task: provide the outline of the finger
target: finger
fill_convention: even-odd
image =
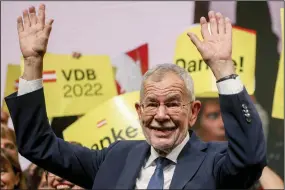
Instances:
[[[230,20],[227,16],[225,19],[225,34],[228,38],[232,38],[232,25]]]
[[[210,11],[208,14],[210,22],[211,34],[213,35],[217,35],[217,22],[215,16],[214,11]]]
[[[28,10],[25,9],[23,12],[24,26],[26,28],[30,27],[30,21],[28,13]]]
[[[187,33],[187,34],[190,38],[192,42],[196,47],[199,51],[202,43],[200,39],[193,33],[189,33],[191,32]]]
[[[201,17],[200,19],[201,29],[201,33],[204,39],[208,39],[210,36],[211,35],[208,28],[208,23],[205,17]]]
[[[52,26],[52,25],[54,21],[53,19],[49,19],[49,20],[46,25]]]
[[[47,36],[49,36],[52,28],[52,23],[55,21],[52,19],[50,19],[47,23],[44,28],[44,31]]]
[[[17,27],[18,33],[25,31],[24,30],[22,17],[20,15],[17,19]]]
[[[43,28],[45,25],[45,5],[44,4],[40,4],[38,14],[38,21]]]
[[[216,12],[216,19],[218,23],[218,34],[223,35],[225,34],[225,27],[224,18],[222,14],[218,12],[217,14]]]
[[[33,6],[29,8],[29,13],[30,17],[31,25],[36,25],[37,21],[36,13],[35,8],[34,6]]]

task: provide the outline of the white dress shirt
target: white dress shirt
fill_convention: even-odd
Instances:
[[[146,189],[151,178],[155,170],[156,166],[154,160],[160,155],[153,149],[155,148],[151,147],[151,152],[149,158],[146,159],[145,163],[142,167],[138,177],[136,181],[136,189]],[[176,165],[178,156],[183,148],[190,138],[188,133],[184,140],[177,147],[172,150],[172,152],[166,157],[173,162],[171,164],[164,168],[164,189],[169,189],[174,172]],[[239,76],[235,79],[230,79],[217,83],[217,87],[220,95],[221,94],[227,95],[232,94],[237,94],[243,90],[243,85]],[[20,76],[19,83],[18,96],[26,94],[34,91],[39,89],[43,87],[43,80],[39,79],[30,81],[23,80]]]
[[[136,189],[147,189],[148,184],[155,170],[156,166],[155,159],[159,157],[160,156],[155,150],[152,146],[151,148],[151,152],[149,158],[145,160],[147,161],[145,163],[142,167],[139,175],[136,181]],[[183,148],[189,140],[190,139],[189,134],[188,132],[187,135],[182,142],[169,153],[166,157],[168,159],[172,161],[171,164],[170,164],[163,169],[164,177],[164,188],[162,189],[169,189],[174,172],[177,163],[177,159],[179,155]]]

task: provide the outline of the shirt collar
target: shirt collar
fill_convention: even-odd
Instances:
[[[169,153],[166,157],[167,158],[172,161],[172,162],[177,163],[177,159],[184,146],[186,145],[190,138],[189,133],[188,132],[187,134],[183,141]],[[148,159],[145,164],[144,168],[146,168],[154,164],[155,159],[159,157],[160,156],[151,145],[151,150],[150,155]]]

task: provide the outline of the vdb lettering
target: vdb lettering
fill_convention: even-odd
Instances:
[[[185,59],[181,58],[182,59],[177,59],[176,62],[177,65],[185,69],[188,73],[196,72],[204,70],[208,70],[209,68],[209,67],[202,59],[198,60],[191,60],[187,62]],[[234,64],[237,72],[243,72],[243,67],[244,57],[240,55],[239,60],[233,60],[233,62]],[[239,69],[238,71],[237,69],[238,67]]]
[[[102,87],[101,83],[96,83],[90,84],[92,83],[87,83],[83,85],[81,84],[73,84],[75,85],[65,84],[63,87],[64,93],[64,97],[67,98],[77,97],[88,96],[98,96],[103,95],[101,91]]]
[[[111,131],[112,135],[110,136],[106,136],[102,138],[98,141],[100,143],[94,143],[91,147],[91,149],[98,150],[102,149],[107,147],[112,143],[119,140],[125,140],[127,139],[122,136],[124,135],[129,139],[135,138],[138,134],[138,129],[130,126],[125,129],[121,129],[117,131],[113,128],[111,128]]]
[[[81,81],[86,79],[89,80],[96,80],[95,70],[93,69],[84,69],[86,70],[78,69],[72,69],[67,71],[63,70],[62,69],[62,73],[64,77],[67,81],[70,81],[70,79],[74,78],[75,81]]]

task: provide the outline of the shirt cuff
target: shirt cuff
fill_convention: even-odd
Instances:
[[[23,80],[20,76],[19,81],[18,96],[20,96],[37,90],[41,89],[43,86],[43,78],[39,79],[28,81],[24,79]]]
[[[244,86],[243,85],[241,81],[239,76],[237,77],[235,78],[237,79],[230,79],[219,82],[216,84],[219,92],[219,94],[227,95],[236,94],[240,93],[243,89]]]

